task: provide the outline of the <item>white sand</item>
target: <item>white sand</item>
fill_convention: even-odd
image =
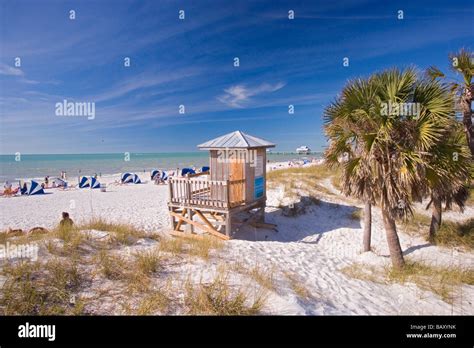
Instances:
[[[299,279],[312,295],[310,299],[301,300],[282,278],[278,279],[279,289],[271,294],[266,311],[270,314],[431,314],[449,315],[454,314],[474,314],[474,286],[462,286],[462,292],[452,306],[431,292],[420,290],[415,284],[382,284],[350,278],[339,270],[355,262],[379,266],[390,263],[381,216],[376,209],[373,214],[373,245],[375,252],[361,254],[362,227],[360,222],[349,217],[355,207],[344,199],[331,196],[325,197],[320,205],[311,206],[306,214],[295,217],[283,217],[280,210],[275,207],[283,192],[279,190],[269,190],[266,220],[278,225],[278,232],[268,230],[248,228],[237,232],[234,239],[225,243],[225,249],[219,258],[229,263],[240,262],[276,270],[281,274],[285,272]],[[62,191],[57,189],[47,190],[51,194],[0,199],[0,230],[11,228],[29,229],[37,226],[52,228],[60,221],[61,212],[68,211],[75,222],[86,221],[98,216],[110,221],[130,223],[148,231],[168,231],[170,221],[167,208],[168,189],[166,185],[157,186],[150,182],[139,185],[107,186],[107,193],[99,190],[77,189]],[[474,267],[474,254],[459,250],[442,248],[428,245],[422,238],[409,236],[401,229],[399,233],[403,250],[408,258],[445,266],[456,265]],[[325,185],[330,185],[329,181],[325,181]]]

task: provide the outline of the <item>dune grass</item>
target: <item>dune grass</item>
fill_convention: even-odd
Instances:
[[[149,250],[135,253],[135,270],[143,274],[147,275],[158,272],[162,268],[161,261],[161,257],[158,250]]]
[[[189,280],[185,283],[185,295],[184,302],[187,314],[196,315],[256,315],[260,313],[267,299],[267,292],[261,289],[254,294],[251,294],[248,286],[231,286],[229,279],[229,272],[223,268],[219,268],[216,276],[210,283],[206,284],[200,283],[196,285]]]
[[[284,272],[284,274],[292,291],[301,299],[306,300],[313,298],[313,297],[311,293],[300,279],[295,275],[289,272]]]
[[[435,244],[445,246],[451,247],[456,246],[461,246],[467,249],[472,250],[474,249],[474,218],[469,219],[469,220],[461,222],[454,222],[446,221],[442,222],[440,229],[436,235],[434,240]]]
[[[184,244],[185,244],[182,238],[177,238],[172,237],[168,238],[164,238],[160,240],[159,249],[163,252],[167,252],[174,256],[176,256],[182,254],[184,250]]]
[[[132,313],[138,315],[148,315],[165,314],[168,312],[171,302],[171,300],[166,291],[162,290],[152,290],[143,297],[139,302],[137,309]]]
[[[180,237],[164,238],[160,240],[159,251],[166,252],[174,256],[185,255],[185,254],[199,257],[205,260],[208,260],[213,250],[221,250],[224,246],[223,241],[211,236],[204,235],[199,238],[194,238],[184,236]]]
[[[106,278],[112,280],[125,279],[125,271],[127,268],[127,264],[125,260],[121,257],[116,255],[112,255],[111,253],[106,250],[101,250],[96,257],[96,263],[102,275]]]
[[[199,257],[205,260],[208,260],[210,256],[212,250],[218,250],[223,248],[224,244],[221,240],[211,236],[204,236],[198,239],[193,238],[185,239],[185,242],[187,246],[187,252],[191,255]]]
[[[4,315],[60,315],[71,314],[75,315],[83,313],[84,307],[84,302],[73,294],[81,287],[84,280],[84,274],[79,272],[77,264],[69,260],[52,259],[43,264],[36,262],[23,262],[12,265],[8,264],[3,268],[2,272],[6,279],[0,297],[0,313]]]
[[[248,267],[242,262],[236,262],[232,264],[231,269],[236,272],[250,278],[251,279],[261,286],[269,290],[274,291],[276,290],[275,268],[274,266],[268,267],[264,267],[256,263],[253,267]]]
[[[474,250],[474,217],[465,221],[459,222],[454,222],[447,220],[443,220],[439,230],[435,236],[433,243],[436,245],[448,247],[462,247],[468,250]],[[405,230],[410,234],[424,236],[427,240],[431,221],[431,217],[417,213],[415,213],[411,219],[404,223]]]
[[[289,176],[303,176],[309,179],[319,180],[335,175],[338,171],[328,168],[325,164],[306,167],[297,167],[281,169],[274,170],[267,173],[267,181],[277,181],[285,179]]]
[[[452,303],[455,299],[457,291],[461,285],[465,284],[470,285],[474,285],[474,269],[466,269],[454,266],[450,267],[440,267],[428,265],[418,262],[407,262],[406,266],[399,270],[391,267],[386,269],[386,274],[389,281],[393,282],[402,283],[411,282],[416,284],[419,288],[433,292],[442,298],[444,302]]]
[[[129,225],[109,223],[99,220],[94,220],[88,223],[77,225],[71,228],[55,228],[44,235],[45,243],[40,244],[40,248],[50,253],[39,261],[11,262],[4,264],[0,271],[6,280],[0,296],[0,314],[13,315],[65,315],[88,314],[104,302],[116,310],[116,305],[124,304],[126,314],[135,315],[145,315],[168,314],[178,310],[191,314],[236,315],[251,315],[260,313],[266,299],[266,290],[255,290],[255,284],[260,289],[273,287],[273,280],[263,268],[258,267],[248,271],[253,283],[244,285],[231,283],[229,271],[220,271],[210,283],[184,284],[174,281],[167,268],[169,265],[191,262],[190,257],[198,257],[207,262],[217,251],[223,248],[224,243],[216,238],[204,237],[199,239],[189,238],[160,238],[156,246],[142,248],[134,243],[145,234]],[[86,232],[92,229],[109,232],[108,236],[98,242]],[[87,299],[80,296],[82,292],[87,293]],[[116,233],[119,237],[113,238]]]
[[[303,195],[313,199],[316,202],[320,202],[321,195],[335,195],[332,191],[323,185],[320,181],[330,178],[337,181],[339,176],[340,171],[337,169],[330,169],[325,164],[307,167],[279,169],[267,173],[267,180],[269,188],[283,187],[285,199],[289,199],[292,201],[296,201],[302,197]],[[284,207],[280,202],[279,207]]]
[[[137,239],[146,237],[150,237],[144,231],[140,230],[129,224],[109,222],[103,219],[99,218],[95,218],[91,220],[92,221],[77,226],[75,229],[86,230],[95,230],[109,232],[113,232],[113,239],[116,243],[124,245],[131,245],[135,243]]]
[[[444,301],[451,304],[456,298],[460,288],[463,284],[470,285],[474,285],[474,270],[472,269],[455,266],[443,267],[408,260],[402,269],[397,269],[390,266],[383,268],[362,264],[356,263],[341,269],[341,272],[350,277],[361,280],[382,284],[398,283],[400,284],[409,283],[413,283],[423,290],[430,291],[437,295]]]

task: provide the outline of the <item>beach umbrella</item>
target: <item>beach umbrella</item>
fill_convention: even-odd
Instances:
[[[195,174],[195,171],[191,168],[183,168],[181,172],[181,176],[185,176],[187,174]]]
[[[136,184],[140,184],[141,182],[141,181],[137,174],[133,174],[133,183]]]
[[[28,195],[31,195],[44,194],[44,190],[41,185],[40,185],[35,181],[32,180],[28,191]]]
[[[79,184],[79,188],[85,188],[90,187],[90,181],[88,177],[83,176],[83,177],[80,178]]]
[[[127,172],[128,173],[123,173],[121,177],[121,182],[124,183],[132,183],[133,181],[133,176],[132,174]]]
[[[100,188],[101,186],[97,179],[95,177],[91,177],[91,189]]]
[[[160,171],[156,169],[155,169],[151,171],[151,179],[154,180],[158,177],[159,177],[160,173]]]

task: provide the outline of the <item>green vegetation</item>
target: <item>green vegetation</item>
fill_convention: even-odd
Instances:
[[[449,208],[452,203],[462,206],[466,199],[466,185],[470,180],[470,163],[469,149],[460,139],[462,132],[454,117],[454,97],[447,85],[436,80],[419,77],[414,68],[399,70],[395,68],[377,73],[368,78],[350,81],[343,89],[339,96],[325,111],[325,131],[331,143],[324,155],[328,166],[342,169],[342,193],[362,200],[368,209],[374,203],[381,207],[393,267],[400,268],[404,267],[404,259],[397,232],[396,219],[409,219],[413,212],[413,201],[428,196],[433,200],[433,216],[429,231],[431,239],[437,233],[441,222],[441,205],[444,201]],[[364,232],[364,249],[370,248],[370,229]],[[401,109],[415,104],[420,107],[415,111],[399,113]],[[394,103],[396,112],[391,111]],[[369,225],[371,221],[366,221],[365,226]]]
[[[56,228],[40,236],[40,249],[44,252],[48,251],[50,255],[37,261],[7,262],[0,270],[0,275],[5,276],[5,283],[0,294],[0,314],[9,315],[73,315],[94,313],[94,308],[101,308],[104,302],[109,302],[115,313],[118,305],[126,314],[145,315],[166,314],[174,312],[200,314],[250,315],[259,313],[266,300],[265,291],[259,290],[255,293],[249,289],[265,284],[270,287],[272,282],[260,268],[244,271],[254,283],[240,287],[229,283],[229,273],[221,270],[210,284],[199,282],[194,284],[190,282],[176,281],[168,266],[183,264],[195,257],[208,261],[214,252],[223,248],[223,242],[215,238],[205,236],[199,239],[189,238],[153,238],[159,241],[153,246],[143,248],[135,244],[138,239],[151,236],[125,224],[110,224],[96,219],[89,223],[69,228]],[[110,233],[96,238],[94,234],[88,234],[91,229]],[[7,237],[27,242],[28,236]],[[82,293],[89,294],[85,298]]]
[[[257,293],[251,294],[248,287],[243,286],[238,288],[232,288],[229,282],[229,273],[221,268],[211,283],[207,284],[200,284],[196,286],[192,282],[188,281],[185,287],[185,305],[188,310],[188,314],[226,315],[256,315],[260,313],[266,301],[267,295],[266,291],[260,289]]]
[[[472,218],[462,222],[443,221],[439,230],[432,241],[436,245],[448,247],[462,247],[468,250],[474,250],[474,218]],[[421,235],[426,237],[426,232],[430,225],[431,218],[427,216],[418,213],[414,213],[413,218],[405,222],[404,227],[407,232],[414,235]]]
[[[398,269],[393,267],[379,268],[362,264],[353,264],[342,269],[341,272],[350,277],[361,280],[384,284],[397,283],[413,283],[423,290],[430,291],[440,296],[442,300],[448,303],[453,303],[462,285],[474,285],[474,270],[457,267],[441,267],[424,264],[420,262],[416,262],[408,261],[404,268]]]

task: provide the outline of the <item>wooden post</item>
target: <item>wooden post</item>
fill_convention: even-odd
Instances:
[[[231,237],[232,219],[231,213],[229,210],[226,215],[226,219],[225,223],[226,223],[225,227],[225,231],[226,235],[230,238]]]
[[[193,233],[194,231],[194,225],[192,224],[188,224],[187,228],[186,229],[187,233]],[[188,217],[192,222],[193,220],[193,215],[194,213],[192,209],[188,209]]]
[[[260,206],[258,213],[258,222],[264,223],[265,221],[265,202],[264,200]]]
[[[170,215],[171,225],[171,229],[174,230],[175,228],[175,219],[173,215],[171,213]],[[170,212],[174,212],[174,208],[172,207],[168,208],[170,209]]]
[[[231,192],[230,184],[230,180],[226,180],[225,198],[224,198],[226,201],[226,205],[230,210],[230,195],[231,197],[230,190]]]

